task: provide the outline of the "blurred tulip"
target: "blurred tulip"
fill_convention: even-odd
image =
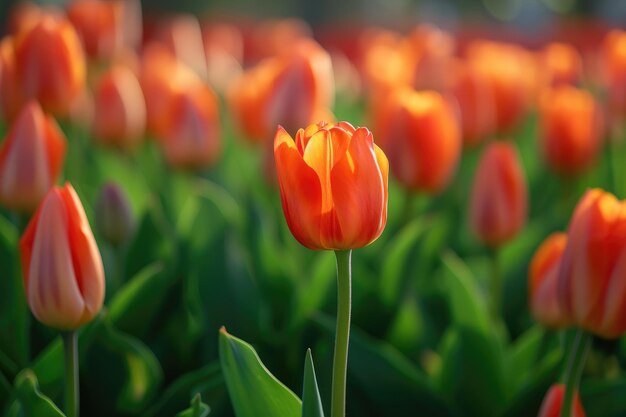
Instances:
[[[574,324],[604,338],[617,338],[626,332],[626,305],[623,301],[626,297],[626,280],[623,280],[626,266],[626,202],[619,201],[611,194],[599,189],[593,189],[586,192],[576,207],[568,228],[568,242],[562,257],[558,283],[561,296],[561,306],[567,315],[571,317]]]
[[[73,26],[62,17],[52,14],[46,14],[30,27],[21,33],[15,40],[16,73],[21,94],[25,100],[37,99],[45,110],[60,116],[64,116],[68,113],[72,100],[79,96],[85,85],[86,71],[85,60],[80,41]]]
[[[376,133],[380,145],[388,155],[392,171],[400,183],[409,189],[435,193],[442,191],[449,183],[456,169],[461,152],[462,143],[457,119],[448,104],[440,94],[435,92],[419,92],[409,89],[401,89],[392,94],[379,112]]]
[[[201,29],[198,19],[192,15],[180,15],[170,19],[162,25],[156,39],[162,43],[178,61],[194,71],[203,80],[207,80],[207,62],[205,54]]]
[[[543,400],[538,416],[539,417],[560,417],[564,394],[565,394],[565,386],[562,384],[553,384],[550,388]],[[576,392],[574,398],[574,403],[572,409],[571,417],[586,417],[578,392]]]
[[[494,92],[485,73],[470,62],[457,62],[453,69],[451,84],[451,92],[458,104],[461,118],[462,135],[464,144],[471,147],[476,146],[496,131],[496,118],[497,112]]]
[[[531,261],[529,273],[529,291],[530,307],[535,319],[544,325],[550,327],[562,327],[567,325],[569,321],[561,309],[557,283],[561,258],[567,243],[567,235],[564,233],[553,233],[544,240],[535,253]]]
[[[329,54],[313,41],[304,40],[300,42],[291,50],[283,55],[265,60],[236,80],[228,94],[231,111],[237,123],[248,139],[262,142],[270,138],[277,124],[281,124],[289,132],[294,132],[300,126],[310,124],[328,116],[334,97],[334,86],[332,65]]]
[[[45,115],[37,102],[31,102],[23,108],[19,116],[12,126],[5,140],[0,147],[0,202],[10,209],[25,212],[31,212],[35,210],[47,192],[54,184],[62,170],[66,147],[65,137],[53,118]]]
[[[528,198],[525,178],[517,150],[514,144],[509,142],[493,142],[487,146],[478,164],[471,192],[470,211],[470,225],[472,230],[481,241],[490,247],[498,247],[513,238],[525,224],[527,215],[527,202]]]
[[[543,94],[540,106],[540,144],[545,158],[551,169],[558,173],[565,175],[572,175],[581,174],[595,162],[601,150],[602,140],[601,123],[600,119],[601,115],[600,110],[593,97],[589,92],[568,86],[561,86]]]
[[[30,308],[37,319],[48,326],[63,330],[74,330],[92,320],[101,309],[104,297],[104,271],[101,257],[82,205],[73,187],[67,182],[64,187],[54,187],[47,194],[33,217],[20,241],[20,249],[26,297]]]
[[[415,67],[412,84],[415,89],[420,90],[428,89],[429,90],[444,91],[447,87],[449,83],[450,68],[452,64],[456,45],[454,37],[449,33],[442,30],[435,26],[427,24],[422,24],[415,28],[408,36],[408,40],[411,45],[411,50],[414,55],[414,63]]]
[[[91,59],[111,59],[122,49],[124,40],[123,29],[124,0],[74,0],[69,5],[67,9],[67,15],[83,42],[85,52]]]
[[[17,35],[37,22],[45,12],[42,8],[35,3],[28,1],[18,1],[12,8],[8,17],[8,30],[10,34]]]
[[[604,88],[606,92],[609,105],[609,109],[612,117],[619,120],[626,118],[626,31],[620,30],[613,30],[607,34],[603,41],[600,58],[601,62],[601,68]]]
[[[169,123],[163,136],[158,139],[165,158],[170,165],[179,168],[199,169],[209,166],[218,158],[221,146],[218,107],[217,98],[206,84],[200,83],[198,85],[172,92],[169,120]]]
[[[539,56],[540,74],[543,86],[550,87],[564,85],[576,85],[582,80],[582,58],[579,52],[571,45],[562,43],[550,43],[541,51]]]
[[[361,35],[361,43],[364,50],[361,65],[361,70],[365,83],[374,99],[383,96],[390,90],[400,87],[406,87],[412,85],[414,78],[414,57],[412,53],[410,43],[403,37],[393,32],[377,30],[370,30]]]
[[[232,82],[242,73],[243,53],[243,37],[240,30],[233,25],[221,24],[212,24],[208,26],[204,26],[202,31],[204,48],[207,62],[207,74],[209,83],[215,90],[221,94],[226,93]]]
[[[104,239],[113,246],[119,246],[128,241],[134,232],[135,224],[128,198],[121,187],[114,183],[106,183],[101,189],[95,207],[95,219],[98,230]]]
[[[126,149],[132,148],[140,142],[145,131],[146,119],[146,106],[141,87],[137,78],[131,70],[123,66],[114,66],[103,75],[95,88],[94,105],[95,103],[93,129],[95,137],[103,143]]]
[[[256,25],[245,39],[245,60],[247,65],[254,65],[263,59],[288,53],[301,41],[308,41],[312,39],[312,29],[305,21],[295,18],[273,19],[265,20]]]
[[[17,82],[17,75],[15,63],[14,41],[12,37],[5,37],[0,42],[0,98],[1,112],[4,120],[10,122],[15,118],[21,109],[22,101]]]
[[[383,152],[374,144],[371,132],[366,128],[356,129],[346,122],[331,124],[321,122],[299,130],[294,141],[282,127],[278,128],[274,143],[274,151],[283,209],[289,228],[296,239],[303,245],[311,249],[325,249],[334,250],[353,249],[365,246],[377,239],[385,227],[387,214],[387,196],[388,162]]]

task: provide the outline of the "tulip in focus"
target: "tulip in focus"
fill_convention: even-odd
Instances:
[[[355,128],[346,122],[331,124],[321,122],[299,130],[294,141],[282,127],[278,128],[274,142],[274,152],[284,214],[291,232],[301,244],[311,249],[343,250],[360,248],[374,241],[382,232],[386,223],[387,211],[387,196],[388,162],[384,153],[374,144],[371,132],[366,128]]]
[[[546,326],[556,328],[566,326],[569,321],[565,316],[561,308],[557,282],[558,282],[559,269],[561,262],[561,258],[567,243],[567,235],[564,233],[554,233],[547,237],[534,254],[530,264],[529,277],[529,290],[530,308],[536,320]]]
[[[556,384],[551,386],[543,401],[539,412],[538,417],[560,417],[563,400],[565,392],[565,386],[562,384]],[[574,401],[570,417],[586,417],[578,392],[575,392]]]
[[[376,132],[380,145],[388,155],[392,171],[402,185],[412,190],[420,190],[430,193],[440,192],[448,185],[456,169],[462,146],[460,130],[457,119],[449,105],[440,94],[432,91],[418,92],[411,89],[401,89],[392,94],[379,112]]]
[[[527,202],[528,198],[525,178],[517,150],[514,144],[510,142],[493,142],[487,146],[478,164],[471,192],[470,211],[470,226],[474,233],[482,242],[491,247],[497,247],[505,243],[517,235],[524,225],[527,217]]]
[[[21,94],[24,100],[37,99],[45,111],[64,117],[69,111],[72,101],[78,97],[85,85],[86,73],[85,59],[80,40],[73,26],[63,17],[51,13],[44,15],[33,25],[16,37],[15,42],[15,51],[17,79]]]
[[[128,241],[134,231],[135,226],[130,204],[126,195],[121,187],[114,183],[106,183],[101,189],[95,208],[96,223],[98,230],[103,238],[113,246],[119,246]]]
[[[95,88],[94,97],[94,111],[93,134],[102,143],[126,149],[132,148],[140,142],[145,131],[146,119],[146,106],[140,84],[134,73],[127,67],[119,65],[113,67],[103,74]]]
[[[6,138],[0,147],[0,203],[12,210],[23,212],[33,212],[37,207],[50,188],[54,185],[62,170],[66,147],[66,141],[65,137],[53,118],[44,114],[38,103],[32,102],[25,106],[11,128]]]
[[[545,159],[552,170],[563,175],[574,175],[581,174],[591,166],[597,159],[601,150],[602,140],[601,123],[600,119],[601,115],[599,107],[593,97],[589,92],[568,86],[562,86],[547,92],[542,96],[540,111],[540,143]]]
[[[626,269],[626,202],[617,200],[614,195],[599,189],[593,189],[586,192],[576,207],[568,228],[568,242],[562,257],[558,286],[561,297],[561,306],[567,316],[571,318],[574,324],[590,332],[605,338],[617,338],[626,332],[626,281],[624,277]]]
[[[228,96],[231,110],[238,125],[248,139],[262,142],[271,137],[277,124],[283,125],[288,132],[295,132],[299,126],[307,125],[327,117],[334,98],[333,70],[329,54],[313,41],[303,39],[290,50],[281,55],[266,59],[245,73],[234,82]]]
[[[104,272],[101,258],[82,205],[73,187],[67,182],[63,187],[54,187],[49,191],[33,217],[20,241],[20,249],[26,297],[30,308],[37,319],[47,326],[62,330],[74,330],[92,320],[102,307],[104,296]]]

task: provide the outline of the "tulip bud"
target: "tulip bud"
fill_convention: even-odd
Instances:
[[[100,142],[127,149],[134,148],[141,140],[145,131],[146,119],[146,106],[141,87],[137,78],[131,70],[123,66],[114,66],[103,75],[96,86],[94,101],[95,106],[93,127],[94,135]]]
[[[90,321],[100,311],[104,298],[104,271],[101,257],[94,239],[82,205],[72,186],[68,183],[63,187],[54,187],[47,194],[33,217],[20,241],[20,249],[26,297],[30,308],[37,319],[48,326],[63,330],[74,330]]]
[[[79,96],[85,84],[86,74],[85,60],[80,41],[73,26],[62,17],[52,14],[46,14],[30,27],[26,29],[16,38],[15,47],[16,65],[20,90],[25,100],[36,99],[46,111],[62,116],[66,115],[73,100]]]
[[[544,398],[539,412],[538,417],[560,417],[565,391],[565,386],[562,384],[554,384],[549,390]],[[586,417],[578,392],[576,392],[573,399],[573,404],[571,413],[571,417]]]
[[[540,110],[540,142],[544,156],[549,165],[555,172],[565,175],[573,175],[580,174],[590,167],[596,160],[601,150],[602,140],[600,117],[600,110],[592,95],[586,91],[567,86],[563,86],[547,92],[543,95]]]
[[[540,54],[541,75],[545,86],[574,85],[580,81],[582,73],[582,59],[578,51],[568,44],[558,43],[551,43],[544,48]]]
[[[119,246],[128,241],[132,235],[134,231],[135,224],[130,205],[127,197],[121,187],[114,183],[106,183],[101,189],[95,208],[96,224],[99,232],[105,240],[109,242],[112,246]]]
[[[608,33],[604,39],[600,56],[601,60],[602,78],[603,84],[608,97],[609,110],[614,113],[613,116],[621,120],[626,117],[626,31],[622,30],[613,30]]]
[[[5,140],[0,147],[0,203],[13,210],[27,212],[31,212],[35,210],[47,192],[55,183],[62,170],[66,147],[66,141],[65,137],[52,117],[45,115],[37,102],[31,102],[25,106],[11,128]]]
[[[529,275],[529,291],[530,307],[533,314],[536,319],[543,324],[549,327],[562,327],[567,325],[569,321],[565,316],[560,305],[560,299],[557,286],[559,269],[561,262],[561,258],[567,242],[567,235],[564,233],[553,233],[542,243],[535,253],[531,261]]]
[[[525,224],[527,215],[527,194],[526,183],[515,145],[509,142],[493,142],[487,146],[479,162],[472,189],[470,207],[470,224],[473,231],[480,240],[487,245],[493,247],[499,246],[513,238]]]
[[[593,189],[586,192],[576,207],[568,229],[568,242],[562,256],[558,286],[561,297],[561,307],[576,325],[605,338],[617,338],[626,332],[626,302],[626,281],[624,277],[626,270],[626,202],[617,200],[612,194],[599,189]]]
[[[96,59],[111,59],[122,49],[124,38],[123,33],[124,1],[118,0],[74,0],[69,5],[67,11],[68,18],[74,26],[81,39],[85,49],[85,53],[91,58]]]
[[[234,82],[228,95],[230,107],[237,123],[248,139],[262,141],[271,136],[277,124],[281,124],[289,131],[294,131],[299,127],[317,121],[320,114],[326,112],[333,102],[334,88],[332,65],[329,54],[313,41],[301,41],[283,55],[265,60],[244,74]]]
[[[421,190],[431,193],[440,192],[450,181],[457,167],[462,145],[458,122],[450,107],[440,94],[435,92],[419,92],[409,89],[402,89],[394,93],[387,102],[386,108],[381,109],[380,125],[376,131],[381,146],[389,156],[391,170],[402,185],[413,190]]]
[[[356,129],[346,122],[331,124],[321,122],[299,130],[294,141],[282,127],[278,128],[274,142],[274,152],[284,214],[291,232],[300,243],[311,249],[339,250],[360,248],[374,241],[382,232],[386,223],[387,211],[387,195],[388,161],[383,152],[374,144],[371,132],[366,128]]]

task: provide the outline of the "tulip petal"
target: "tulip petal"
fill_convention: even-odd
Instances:
[[[46,143],[48,159],[48,169],[50,177],[54,181],[60,174],[62,169],[66,151],[66,142],[63,134],[55,120],[49,116],[45,127],[46,133]]]
[[[371,133],[366,128],[359,128],[355,132],[346,155],[333,167],[331,175],[333,208],[337,215],[342,234],[342,240],[333,243],[334,249],[358,248],[366,245],[378,237],[384,228],[385,223],[383,214],[386,206],[384,180],[378,162]]]
[[[320,239],[322,202],[322,190],[320,180],[317,174],[311,167],[307,165],[298,151],[293,140],[281,126],[276,132],[274,151],[276,163],[277,176],[279,181],[283,209],[289,228],[296,239],[303,245],[311,249],[325,249],[321,245]]]
[[[82,205],[73,187],[68,183],[59,192],[65,204],[67,214],[72,220],[68,225],[68,236],[72,259],[76,276],[76,281],[84,302],[84,311],[79,323],[81,325],[89,321],[100,310],[104,300],[104,270],[101,257]]]

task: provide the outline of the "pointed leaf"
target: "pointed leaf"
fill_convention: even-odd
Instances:
[[[26,369],[16,376],[15,387],[15,391],[17,395],[17,400],[21,407],[22,414],[26,416],[49,417],[64,417],[64,415],[54,403],[39,390],[37,378],[31,369]]]
[[[210,411],[210,407],[202,402],[200,394],[196,394],[191,402],[191,407],[177,414],[176,413],[176,417],[205,417],[209,415]]]
[[[220,332],[219,350],[223,373],[234,410],[237,417],[300,417],[302,408],[300,399],[266,369],[253,347],[244,341],[228,334],[223,327]]]
[[[302,401],[302,417],[324,417],[323,407],[317,383],[317,379],[315,373],[311,351],[310,349],[307,349],[305,361]]]

